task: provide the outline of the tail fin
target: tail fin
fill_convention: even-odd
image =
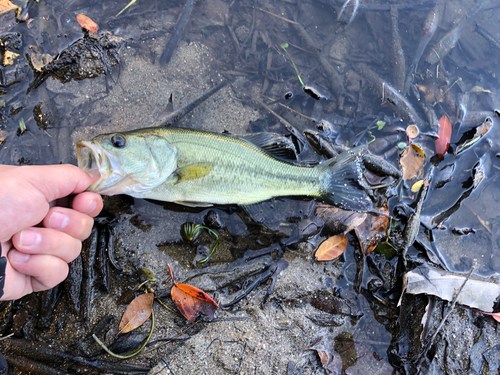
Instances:
[[[326,203],[334,205],[347,210],[368,212],[373,210],[373,203],[360,183],[362,176],[362,156],[366,151],[366,147],[360,146],[344,152],[337,156],[322,163],[317,167],[322,172],[320,178],[321,189],[320,191],[321,197]]]

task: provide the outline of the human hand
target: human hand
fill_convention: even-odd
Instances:
[[[68,263],[75,259],[81,251],[82,241],[90,235],[94,217],[102,210],[103,204],[101,196],[84,190],[96,180],[73,165],[27,166],[12,166],[0,165],[0,239],[2,255],[7,257],[5,277],[4,293],[0,300],[8,300],[17,299],[29,293],[50,289],[64,280],[68,273]]]

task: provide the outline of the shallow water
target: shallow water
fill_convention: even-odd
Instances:
[[[365,144],[375,139],[369,150],[399,167],[398,143],[408,141],[403,130],[417,119],[421,134],[414,142],[422,146],[427,157],[419,178],[399,185],[389,203],[391,209],[400,202],[411,204],[416,196],[409,189],[415,180],[428,176],[433,161],[436,165],[422,213],[422,223],[429,224],[432,218],[453,206],[468,187],[464,186],[479,159],[483,162],[485,177],[458,209],[434,231],[434,243],[421,226],[419,238],[420,244],[409,254],[415,254],[427,245],[451,271],[468,272],[476,258],[476,274],[493,275],[500,270],[498,228],[499,118],[494,112],[498,107],[499,50],[476,31],[476,21],[498,38],[500,31],[495,1],[480,1],[483,10],[466,22],[454,48],[445,55],[437,44],[476,3],[468,0],[446,2],[437,31],[424,50],[413,81],[417,85],[406,97],[418,117],[389,95],[388,85],[402,85],[422,37],[422,27],[434,3],[407,2],[399,4],[397,28],[406,65],[401,78],[399,53],[392,52],[394,44],[390,7],[376,7],[380,4],[362,2],[350,19],[348,6],[342,14],[342,4],[333,0],[294,2],[199,0],[169,65],[159,65],[159,59],[185,2],[137,2],[121,15],[115,16],[127,3],[86,1],[36,3],[29,12],[30,20],[8,29],[22,34],[22,45],[14,65],[2,68],[4,82],[0,128],[0,162],[7,164],[31,164],[76,163],[74,142],[100,134],[147,127],[163,115],[171,93],[175,108],[181,108],[224,79],[235,80],[185,117],[176,126],[237,134],[268,132],[288,134],[285,126],[252,98],[264,101],[299,131],[316,130],[322,119],[332,123],[324,138],[337,145]],[[348,329],[358,346],[358,355],[375,353],[389,372],[387,353],[395,318],[393,287],[377,294],[367,290],[370,280],[379,278],[374,269],[395,275],[395,264],[372,253],[366,257],[375,267],[367,266],[355,235],[349,234],[349,245],[341,259],[323,264],[315,263],[313,253],[324,237],[304,237],[303,225],[313,210],[311,200],[282,199],[274,203],[268,227],[259,226],[238,207],[215,207],[224,228],[219,231],[221,242],[205,273],[192,265],[197,247],[181,242],[180,226],[187,221],[202,223],[210,209],[192,209],[172,204],[121,197],[106,199],[106,211],[116,216],[114,248],[125,275],[145,267],[154,272],[162,289],[170,285],[166,264],[173,263],[177,279],[186,280],[218,295],[223,304],[235,299],[234,289],[222,287],[273,263],[269,257],[261,264],[236,266],[232,275],[221,273],[221,267],[251,254],[245,252],[276,246],[271,253],[273,258],[285,257],[290,264],[281,280],[280,294],[270,296],[273,304],[320,290],[337,290],[341,296],[354,301],[365,314],[331,333]],[[64,83],[52,77],[26,94],[36,75],[25,56],[34,50],[54,56],[84,36],[75,18],[81,12],[124,43],[119,52],[119,65],[106,67],[107,75]],[[447,114],[453,126],[450,152],[440,161],[434,160],[437,124],[422,107],[432,108],[437,119]],[[463,133],[480,125],[488,115],[493,119],[493,128],[477,144],[455,157],[453,153]],[[308,345],[328,328],[305,327],[307,342],[294,341],[297,347]],[[291,60],[304,83],[315,88],[327,99],[315,100],[303,91]],[[435,186],[442,178],[441,168],[449,164],[456,165],[450,182],[439,188]],[[112,306],[114,297],[97,294],[93,321],[98,320],[98,306]],[[316,162],[323,158],[308,147],[301,156],[301,162]],[[386,121],[387,127],[359,136],[376,119]],[[361,370],[351,363],[349,373],[379,374],[386,370]],[[473,228],[476,233],[457,237],[451,228]],[[374,81],[362,66],[369,66],[385,83]],[[198,242],[208,246],[215,241],[205,232]],[[45,126],[35,121],[40,112],[34,110],[40,102]],[[295,295],[289,283],[294,277],[300,280]],[[118,290],[124,286],[121,273],[114,281]],[[304,28],[309,40],[292,24],[297,21]],[[424,61],[442,53],[439,64]],[[27,130],[20,135],[19,124],[23,119]],[[311,368],[321,367],[311,359]],[[230,311],[238,314],[238,303]],[[280,45],[288,42],[287,53]]]

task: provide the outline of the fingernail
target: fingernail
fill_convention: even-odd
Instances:
[[[93,199],[88,205],[85,211],[84,212],[85,214],[89,214],[93,212],[95,209],[97,205],[97,202]]]
[[[100,177],[100,173],[94,173],[86,172],[92,180],[93,181],[95,181],[99,179]]]
[[[38,232],[34,230],[30,229],[26,229],[21,232],[20,237],[20,245],[23,246],[33,246],[39,244],[41,241],[41,234]]]
[[[9,259],[11,262],[22,263],[26,262],[30,257],[30,254],[23,253],[18,251],[11,251],[9,254]]]
[[[67,215],[60,212],[54,212],[51,216],[49,220],[49,227],[55,229],[60,230],[64,228],[68,223],[69,222],[69,218]]]

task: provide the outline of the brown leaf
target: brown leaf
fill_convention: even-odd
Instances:
[[[371,253],[377,246],[380,240],[386,236],[386,231],[389,217],[380,215],[370,214],[365,222],[361,225],[356,228],[355,231],[360,243],[361,248],[364,254],[367,255]],[[389,215],[388,207],[380,207],[376,209],[385,215]]]
[[[93,20],[86,16],[82,14],[78,14],[77,17],[77,21],[80,25],[83,28],[89,31],[97,34],[98,32],[98,26]]]
[[[141,326],[151,315],[154,298],[154,293],[146,293],[140,295],[133,300],[127,307],[123,315],[119,326],[119,330],[118,335],[120,334],[129,332]]]
[[[178,287],[178,285],[188,285],[186,284],[177,284],[172,287],[171,292],[172,298],[174,302],[178,309],[186,319],[190,321],[194,321],[198,316],[203,313],[209,320],[213,319],[215,310],[218,306],[206,301],[201,300],[187,293]]]
[[[321,261],[329,261],[337,258],[342,255],[346,248],[347,244],[347,237],[343,235],[336,235],[326,240],[321,244],[316,252],[315,256],[316,260]]]
[[[334,374],[341,374],[343,366],[342,359],[338,353],[335,349],[335,339],[332,335],[327,335],[318,337],[310,348],[307,349],[311,350],[315,350],[319,356],[322,366],[330,372]]]
[[[425,156],[424,152],[421,147],[416,144],[411,144],[405,149],[401,155],[400,159],[400,163],[403,169],[403,180],[410,180],[417,177],[423,166],[425,161]]]
[[[317,205],[315,208],[315,215],[322,219],[325,223],[325,228],[332,233],[330,234],[342,232],[345,234],[349,232],[362,223],[366,218],[368,214],[344,210],[334,206],[326,205]]]

